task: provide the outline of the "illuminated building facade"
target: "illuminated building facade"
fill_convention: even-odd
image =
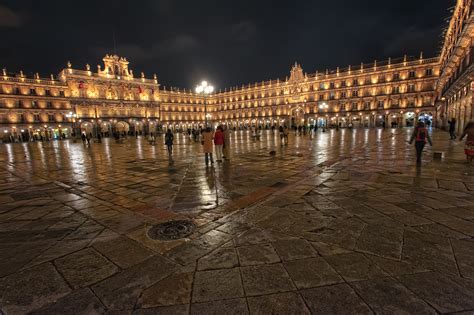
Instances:
[[[107,135],[117,132],[124,132],[145,134],[156,131],[162,126],[176,129],[199,128],[207,118],[213,125],[225,124],[233,128],[243,128],[252,126],[267,128],[284,124],[289,127],[300,125],[353,127],[400,126],[414,125],[418,118],[432,117],[439,126],[444,126],[449,117],[457,117],[459,129],[472,116],[471,67],[471,49],[474,32],[471,14],[472,0],[458,0],[445,36],[445,41],[440,56],[435,58],[409,57],[379,61],[319,72],[305,73],[300,65],[295,62],[286,78],[244,85],[211,94],[205,97],[190,90],[160,87],[157,77],[148,78],[142,73],[137,77],[130,68],[128,60],[114,55],[105,55],[102,65],[93,70],[87,64],[84,70],[76,70],[69,62],[57,77],[40,78],[38,74],[29,79],[22,73],[11,75],[4,69],[0,79],[0,137],[7,141],[36,137],[55,138],[83,132]]]
[[[437,94],[439,101],[436,103],[437,107],[439,125],[447,128],[447,121],[453,118],[457,120],[456,128],[459,134],[467,122],[473,118],[472,104],[473,104],[474,75],[473,67],[474,51],[473,47],[474,27],[473,5],[471,0],[458,0],[456,5],[453,10],[453,14],[444,35],[444,43],[440,57],[440,63],[442,70],[440,77],[437,83]]]
[[[206,98],[191,91],[175,89],[160,89],[156,75],[151,79],[145,78],[143,72],[137,79],[128,67],[129,62],[124,58],[106,55],[103,60],[104,65],[93,72],[88,64],[83,71],[74,69],[70,63],[59,74],[57,78],[43,79],[37,75],[33,78],[27,78],[21,73],[12,77],[5,70],[0,81],[0,121],[3,134],[17,138],[23,134],[30,136],[35,134],[50,138],[85,131],[94,135],[98,133],[109,134],[115,131],[147,133],[156,130],[161,125],[175,129],[197,128],[203,125],[206,111],[213,124],[223,123],[236,128],[254,126],[268,128],[273,125],[339,125],[343,127],[350,125],[370,127],[395,122],[399,125],[410,124],[420,113],[433,113],[435,96],[434,88],[439,74],[439,59],[406,58],[396,61],[377,62],[322,73],[304,74],[300,65],[296,64],[291,69],[290,76],[283,80],[275,80],[252,84],[212,94]]]

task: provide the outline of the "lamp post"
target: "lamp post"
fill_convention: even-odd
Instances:
[[[75,143],[76,140],[76,134],[75,125],[77,114],[73,113],[74,112],[69,112],[66,116],[67,118],[72,119],[72,128],[74,136],[73,139]]]
[[[319,109],[324,110],[326,110],[327,113],[327,110],[329,107],[327,103],[324,102],[319,105]],[[323,132],[328,126],[327,127],[328,122],[327,117],[328,116],[326,113],[326,117],[325,126],[323,128]]]
[[[203,95],[204,100],[205,112],[205,126],[207,129],[207,119],[208,121],[207,107],[206,96],[214,91],[214,87],[211,85],[209,85],[207,81],[202,81],[200,85],[196,86],[195,91],[198,95],[199,94]]]

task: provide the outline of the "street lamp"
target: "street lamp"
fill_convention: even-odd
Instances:
[[[76,139],[76,134],[75,125],[77,114],[73,113],[74,112],[69,112],[66,116],[67,118],[72,119],[72,125],[74,136],[74,142]]]
[[[323,102],[324,103],[319,104],[319,109],[321,110],[325,110],[327,113],[327,110],[329,107],[327,103]],[[328,123],[328,115],[326,114],[325,126],[323,126],[323,131],[324,131],[326,127],[327,129]]]
[[[209,85],[207,81],[202,81],[200,85],[196,86],[195,91],[198,95],[199,94],[203,95],[205,108],[205,127],[207,127],[208,114],[207,113],[207,107],[206,96],[214,91],[214,87],[211,85]]]

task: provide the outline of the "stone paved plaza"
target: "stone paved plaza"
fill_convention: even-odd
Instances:
[[[142,138],[130,138],[120,145],[109,139],[85,148],[81,142],[64,141],[0,145],[0,313],[83,314],[107,313],[120,314],[307,314],[387,313],[408,314],[474,312],[474,169],[465,163],[462,142],[449,142],[446,132],[433,131],[434,147],[426,149],[422,168],[415,167],[414,147],[407,144],[411,129],[356,129],[320,132],[315,137],[290,135],[289,146],[280,146],[277,135],[265,130],[260,141],[253,141],[247,131],[232,133],[232,160],[206,168],[199,144],[177,135],[173,160],[169,160],[161,139],[155,147]],[[198,228],[188,239],[165,241],[151,240],[146,233],[152,224],[179,219],[191,219]],[[432,161],[433,151],[444,151],[444,160]]]

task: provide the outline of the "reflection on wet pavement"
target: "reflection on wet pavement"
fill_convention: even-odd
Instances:
[[[261,141],[254,141],[248,131],[238,131],[231,134],[231,159],[206,168],[200,144],[182,135],[176,135],[172,159],[168,158],[162,139],[152,146],[143,138],[129,138],[121,145],[108,138],[89,147],[69,141],[1,145],[0,220],[0,278],[0,309],[6,313],[23,313],[41,309],[48,313],[60,310],[72,313],[87,307],[92,311],[148,309],[153,312],[188,313],[219,313],[231,307],[243,312],[306,313],[310,312],[343,313],[351,306],[362,312],[379,311],[384,304],[399,312],[455,312],[474,309],[474,270],[471,263],[474,252],[474,179],[472,168],[465,163],[462,143],[448,141],[445,132],[433,131],[434,148],[426,147],[422,168],[416,168],[413,147],[407,144],[411,129],[340,129],[303,136],[290,135],[289,144],[281,147],[278,132],[262,131]],[[151,225],[175,219],[193,220],[198,230],[185,240],[154,241],[146,234]],[[446,157],[441,161],[432,161],[433,151],[443,151]],[[441,291],[432,290],[433,286],[447,288]]]

